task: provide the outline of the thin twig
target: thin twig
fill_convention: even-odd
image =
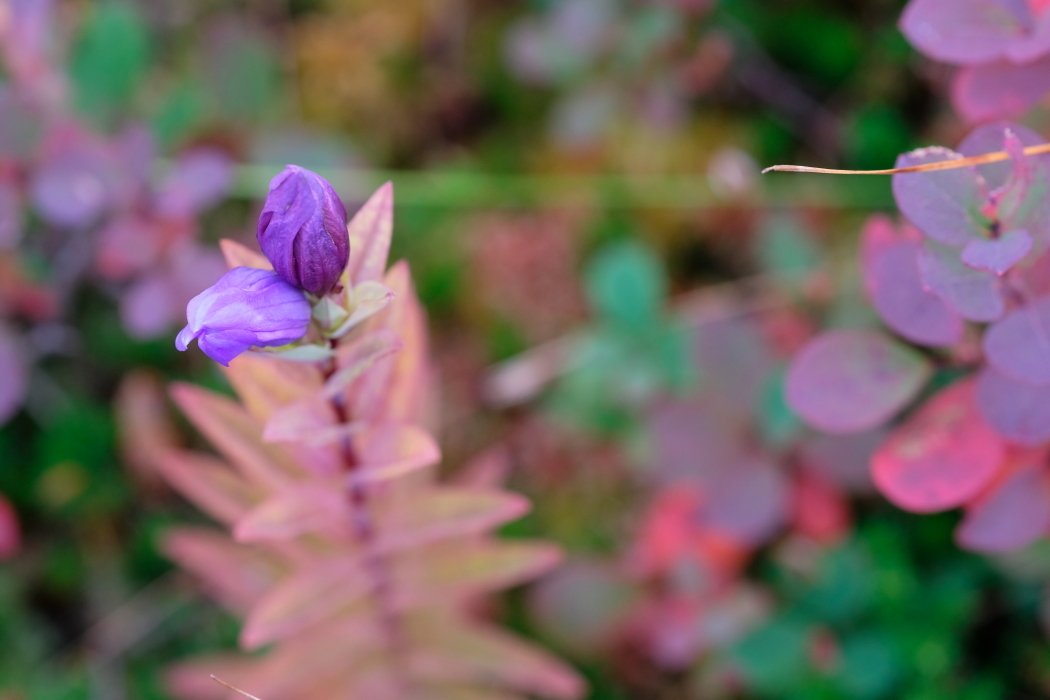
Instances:
[[[209,675],[213,680],[219,684],[252,700],[260,700],[259,698],[231,685],[220,679],[214,675]]]
[[[971,157],[954,159],[925,164],[892,169],[874,170],[849,170],[831,169],[791,165],[776,165],[762,170],[763,174],[773,171],[845,175],[890,175],[947,170],[1004,161],[1010,159],[1010,154],[1005,151],[1000,151]],[[1026,147],[1023,154],[1030,156],[1050,153],[1050,143]]]

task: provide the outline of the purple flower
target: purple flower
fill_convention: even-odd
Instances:
[[[287,283],[273,271],[242,267],[237,267],[228,272],[212,286],[192,299],[187,306],[188,323],[176,338],[176,347],[184,352],[192,339],[197,338],[200,349],[211,358],[225,366],[235,357],[253,346],[269,347],[285,345],[304,336],[311,317],[311,306],[302,292]]]
[[[347,214],[339,196],[328,182],[317,174],[294,165],[289,165],[273,179],[258,224],[257,237],[262,250],[279,274],[289,283],[318,296],[324,295],[335,285],[349,260],[349,240],[346,226]]]

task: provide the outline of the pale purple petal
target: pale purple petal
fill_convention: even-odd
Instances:
[[[793,359],[786,378],[786,395],[790,407],[810,425],[828,433],[862,432],[881,425],[911,401],[926,383],[933,369],[925,358],[914,350],[893,340],[880,332],[866,329],[852,329],[827,332],[810,341]]]
[[[988,329],[983,337],[983,346],[988,361],[999,371],[1015,380],[1036,385],[1050,385],[1050,297],[1044,297],[1013,311]]]
[[[925,241],[918,257],[920,271],[925,287],[940,298],[952,309],[965,318],[973,321],[986,322],[993,321],[1001,317],[1005,310],[999,277],[991,273],[974,269],[964,264],[957,249],[941,246]]]
[[[909,221],[931,239],[947,245],[961,246],[970,240],[986,236],[988,222],[980,212],[986,202],[987,192],[975,168],[973,166],[939,171],[893,175],[893,192],[899,208]],[[960,158],[960,154],[942,147],[929,147],[898,156],[896,168]]]
[[[1026,0],[912,0],[903,13],[900,24],[902,31],[912,44],[928,56],[947,63],[974,65],[1009,56],[1018,61],[1028,60],[1050,49],[1050,41],[1037,28]]]
[[[233,165],[229,157],[222,151],[212,148],[200,148],[189,151],[181,156],[167,175],[157,195],[157,210],[162,215],[170,217],[191,217],[221,201],[233,183]]]
[[[961,340],[964,329],[963,319],[938,297],[925,289],[919,270],[918,261],[919,243],[901,240],[870,254],[865,269],[874,307],[888,327],[904,338],[918,344],[936,347],[953,345]]]
[[[1037,446],[1050,440],[1050,386],[1038,386],[1016,381],[996,371],[994,367],[984,367],[978,377],[976,388],[976,404],[983,417],[1005,439],[1021,445]]]
[[[1010,232],[997,239],[984,239],[972,241],[965,246],[961,255],[962,262],[975,269],[993,273],[998,276],[1002,275],[1028,254],[1032,248],[1032,239],[1027,231],[1018,229]]]
[[[967,121],[974,123],[1021,116],[1040,101],[1050,90],[1050,56],[1045,56],[1029,63],[1017,64],[1005,60],[963,69],[954,77],[951,93],[954,107]]]
[[[967,508],[966,516],[956,531],[955,537],[959,546],[972,551],[993,553],[1010,551],[1021,548],[1033,542],[1044,534],[1050,526],[1050,475],[1043,464],[1034,464],[1019,469],[995,487],[992,492]]]

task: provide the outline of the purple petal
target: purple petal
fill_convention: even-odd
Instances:
[[[993,491],[968,508],[966,516],[955,533],[956,540],[961,547],[973,551],[992,553],[1015,550],[1030,544],[1044,534],[1050,526],[1050,477],[1042,464],[1034,464],[1019,469],[995,487]]]
[[[861,329],[827,332],[810,341],[793,359],[787,375],[786,395],[791,408],[810,425],[828,433],[848,433],[865,431],[880,425],[911,401],[929,378],[931,366],[920,354],[877,331]]]
[[[987,221],[981,212],[986,203],[987,195],[983,183],[973,166],[955,169],[894,175],[892,186],[898,206],[907,219],[931,239],[943,244],[960,246],[973,239],[987,236]],[[960,154],[942,147],[929,147],[898,156],[895,168],[960,158]]]
[[[1050,55],[1031,62],[1019,65],[1005,60],[963,69],[956,76],[952,85],[952,101],[955,108],[967,121],[974,123],[1021,116],[1038,103],[1050,90]]]
[[[964,264],[957,249],[949,248],[925,241],[920,251],[918,260],[920,273],[927,289],[941,299],[952,309],[968,320],[983,322],[993,321],[1001,317],[1005,310],[999,277],[991,273],[974,269]]]
[[[1044,297],[1012,312],[989,328],[983,337],[983,346],[987,359],[997,370],[1018,381],[1036,385],[1050,385],[1050,297]]]
[[[311,316],[311,307],[302,292],[286,282],[274,271],[242,267],[231,269],[214,285],[192,299],[187,306],[188,323],[176,340],[176,345],[181,351],[195,336],[202,351],[225,366],[233,357],[253,346],[279,346],[295,341],[305,335]]]
[[[1014,230],[998,239],[985,239],[972,241],[965,246],[961,255],[962,262],[975,269],[993,273],[1000,276],[1025,257],[1032,248],[1032,238],[1026,230]]]
[[[1050,49],[1050,38],[1038,31],[1026,0],[911,0],[901,18],[901,29],[911,43],[928,56],[944,62],[969,65],[985,63],[1007,56],[1017,62],[1031,59]]]
[[[1037,446],[1050,440],[1050,386],[1038,386],[1016,381],[1000,373],[993,367],[984,367],[978,377],[976,388],[976,400],[978,409],[989,424],[1005,439],[1021,445]]]
[[[947,306],[940,298],[925,289],[919,270],[918,262],[919,244],[911,241],[901,241],[871,254],[865,268],[874,306],[887,326],[899,335],[912,342],[933,347],[954,345],[962,338],[964,327],[961,317]]]

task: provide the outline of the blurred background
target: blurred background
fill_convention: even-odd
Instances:
[[[207,520],[163,485],[150,451],[173,440],[204,444],[166,404],[164,384],[185,379],[229,394],[224,375],[196,349],[178,354],[173,343],[188,300],[223,274],[220,237],[254,246],[255,221],[270,178],[291,162],[328,177],[352,211],[388,179],[397,192],[393,259],[407,259],[428,312],[438,383],[443,470],[450,473],[492,443],[506,450],[509,487],[530,497],[535,509],[502,534],[548,538],[566,549],[566,563],[537,583],[510,591],[484,612],[569,659],[588,678],[590,697],[605,700],[693,698],[1024,698],[1050,694],[1050,660],[1042,586],[1050,575],[1050,549],[994,558],[965,552],[951,538],[958,514],[913,515],[889,505],[872,487],[866,464],[882,433],[829,438],[805,428],[784,401],[781,378],[792,354],[825,322],[872,322],[856,264],[859,230],[871,213],[895,211],[889,179],[759,174],[777,162],[856,168],[890,167],[899,153],[926,144],[956,144],[968,130],[947,99],[952,70],[917,53],[896,28],[905,0],[2,0],[0,6],[0,697],[6,700],[169,698],[164,669],[192,653],[234,648],[240,621],[212,603],[158,550],[158,538],[168,526]],[[1038,108],[1026,120],[1038,131],[1047,118]]]

